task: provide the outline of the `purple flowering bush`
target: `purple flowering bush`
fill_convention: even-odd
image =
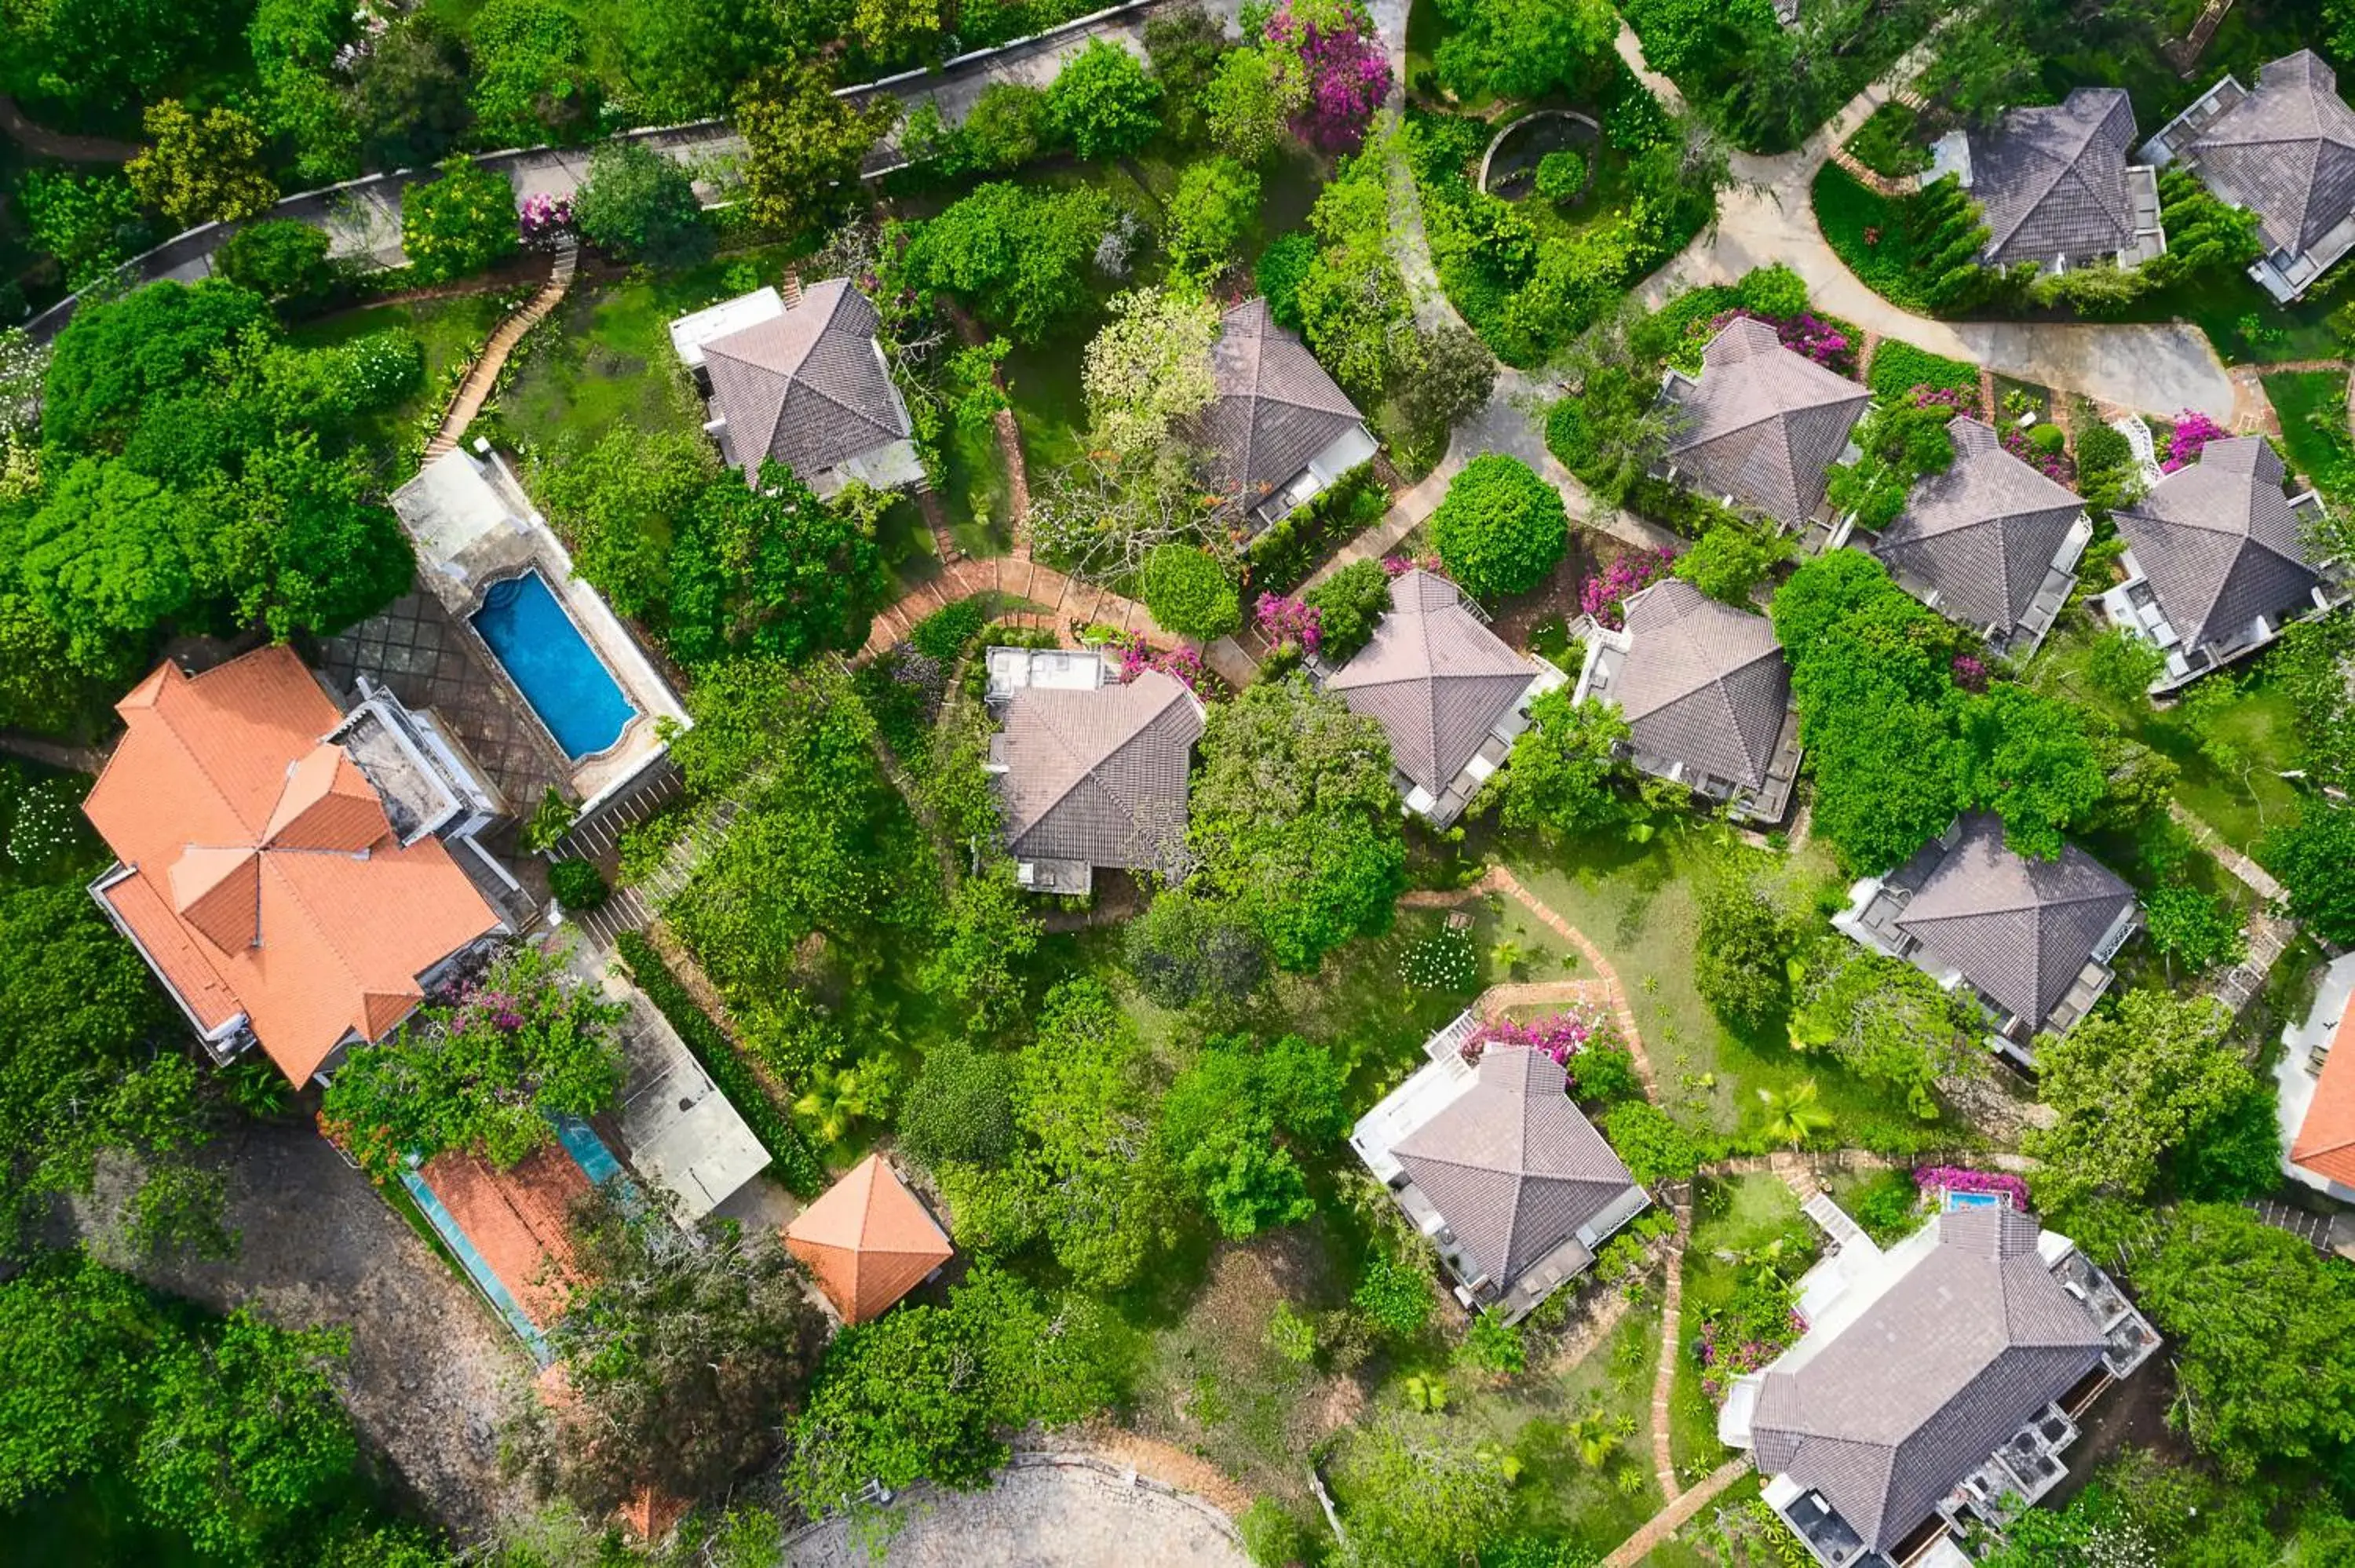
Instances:
[[[1794,1290],[1774,1266],[1753,1264],[1744,1268],[1732,1302],[1724,1310],[1703,1317],[1695,1353],[1701,1369],[1701,1388],[1713,1403],[1722,1403],[1734,1379],[1770,1364],[1806,1331],[1807,1324],[1794,1304]]]
[[[551,241],[572,227],[573,216],[570,198],[539,192],[527,196],[519,206],[518,218],[522,238],[528,242]]]
[[[1296,599],[1263,592],[1255,604],[1254,625],[1261,638],[1273,649],[1292,648],[1304,656],[1316,653],[1322,641],[1321,610]]]
[[[2074,476],[2074,465],[2065,452],[2043,452],[2037,450],[2024,432],[2013,427],[2005,430],[2001,437],[2003,450],[2050,479],[2063,484],[2073,482]]]
[[[1445,576],[1444,568],[1436,556],[1412,556],[1402,554],[1393,554],[1381,558],[1380,565],[1386,575],[1394,579],[1411,571],[1419,569],[1439,576]]]
[[[1966,691],[1977,694],[1986,692],[1988,683],[1989,673],[1984,662],[1970,654],[1956,654],[1951,662],[1950,669],[1952,677],[1955,683]]]
[[[1476,1063],[1490,1044],[1536,1049],[1568,1069],[1573,1057],[1584,1049],[1610,1044],[1614,1039],[1612,1021],[1603,1009],[1582,1006],[1528,1021],[1498,1020],[1481,1023],[1460,1049],[1465,1062]]]
[[[1720,330],[1735,319],[1744,317],[1762,321],[1775,328],[1782,345],[1843,376],[1854,374],[1856,346],[1845,332],[1811,312],[1804,310],[1789,317],[1778,317],[1746,309],[1737,309],[1721,313],[1712,320],[1711,332]]]
[[[1677,555],[1676,551],[1665,549],[1629,552],[1614,560],[1600,574],[1584,579],[1581,592],[1581,609],[1602,625],[1614,630],[1624,626],[1624,601],[1636,592],[1670,575]]]
[[[1295,55],[1306,79],[1305,104],[1295,122],[1295,131],[1317,149],[1328,153],[1351,153],[1360,145],[1374,114],[1391,90],[1391,73],[1386,54],[1367,14],[1354,3],[1306,5],[1298,0],[1284,0],[1265,24],[1263,37],[1266,47]]]
[[[2168,452],[2160,466],[2164,471],[2173,472],[2194,462],[2209,441],[2228,439],[2230,434],[2206,415],[2195,410],[2184,410],[2179,415],[2170,438]]]
[[[1199,648],[1185,644],[1165,651],[1155,651],[1142,636],[1133,635],[1114,642],[1119,653],[1119,680],[1125,685],[1149,669],[1175,677],[1199,694],[1205,669]]]
[[[2030,1208],[2028,1187],[2020,1177],[2006,1172],[1984,1172],[1967,1168],[1935,1166],[1917,1169],[1913,1175],[1917,1188],[1928,1195],[1946,1192],[1997,1194],[2006,1199],[2014,1209],[2025,1212]]]

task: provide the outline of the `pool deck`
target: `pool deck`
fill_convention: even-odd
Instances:
[[[570,556],[502,458],[461,449],[440,457],[393,494],[392,504],[418,551],[420,582],[437,599],[489,677],[511,695],[552,754],[561,758],[561,749],[468,621],[491,585],[529,570],[537,570],[637,712],[613,747],[564,767],[565,793],[586,807],[623,787],[665,753],[659,721],[690,722],[677,697],[625,626],[592,588],[576,577]],[[517,802],[526,812],[534,802]]]

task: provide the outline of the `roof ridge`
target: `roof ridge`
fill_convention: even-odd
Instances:
[[[288,895],[318,940],[318,945],[332,955],[336,963],[352,982],[352,991],[361,998],[362,1012],[357,1022],[365,1030],[365,1001],[371,989],[308,902],[293,878],[279,874],[276,882]],[[278,851],[256,848],[257,874],[270,865]],[[261,932],[261,893],[257,885],[257,944],[266,946],[266,933]],[[415,976],[410,976],[410,983],[415,985]]]

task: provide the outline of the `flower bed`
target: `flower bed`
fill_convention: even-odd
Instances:
[[[1274,650],[1290,649],[1304,656],[1316,654],[1322,643],[1321,610],[1298,599],[1263,592],[1256,601],[1254,620],[1257,633]]]
[[[1932,1196],[1947,1192],[1993,1194],[2005,1198],[2012,1208],[2025,1212],[2030,1208],[2028,1187],[2019,1176],[2001,1172],[1984,1172],[1966,1168],[1937,1166],[1916,1169],[1913,1176],[1918,1189]]]

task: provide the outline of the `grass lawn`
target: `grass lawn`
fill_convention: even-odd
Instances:
[[[1001,366],[1020,433],[1026,467],[1034,496],[1053,473],[1078,460],[1085,450],[1083,436],[1089,423],[1081,375],[1082,337],[1077,334],[1037,346],[1015,345]]]
[[[1693,1234],[1683,1258],[1683,1285],[1676,1368],[1670,1404],[1671,1453],[1680,1478],[1699,1479],[1732,1455],[1716,1437],[1716,1409],[1700,1386],[1701,1371],[1696,1353],[1703,1320],[1732,1302],[1740,1277],[1740,1265],[1718,1254],[1753,1250],[1785,1234],[1815,1236],[1794,1192],[1776,1176],[1761,1175],[1697,1182]]]
[[[1550,855],[1527,841],[1508,847],[1506,857],[1529,889],[1603,948],[1625,986],[1667,1107],[1687,1119],[1730,1135],[1759,1118],[1758,1088],[1785,1089],[1812,1077],[1836,1120],[1833,1137],[1853,1145],[1867,1126],[1910,1132],[1926,1127],[1908,1110],[1902,1095],[1858,1078],[1833,1062],[1794,1054],[1781,1039],[1745,1041],[1727,1032],[1699,997],[1691,976],[1700,887],[1726,853],[1708,830],[1668,830],[1644,846],[1608,838],[1584,840]],[[1814,843],[1782,864],[1785,904],[1804,919],[1815,921],[1817,892],[1845,885],[1827,849]]]
[[[1828,162],[1817,175],[1811,190],[1815,214],[1825,238],[1845,266],[1875,292],[1904,307],[1934,314],[1919,297],[1912,247],[1907,238],[1903,200],[1881,196],[1838,165]]]
[[[404,437],[424,416],[428,401],[447,394],[442,379],[451,366],[476,356],[509,308],[506,293],[487,291],[427,301],[383,304],[343,313],[302,323],[289,330],[289,340],[305,346],[329,346],[385,331],[401,330],[420,341],[425,352],[425,373],[420,390],[398,406],[372,418],[365,438],[368,445],[389,454],[400,450]]]
[[[939,489],[949,516],[951,530],[960,547],[969,555],[985,556],[1007,554],[1012,542],[1010,475],[992,422],[973,428],[952,421],[943,440],[943,475]]]
[[[2281,419],[2282,433],[2278,442],[2292,467],[2318,488],[2337,489],[2355,461],[2355,441],[2350,441],[2347,420],[2349,378],[2344,371],[2280,373],[2263,376],[2264,388]]]
[[[1644,1557],[1638,1568],[1727,1568],[1728,1564],[1747,1563],[1762,1567],[1776,1560],[1764,1545],[1746,1545],[1731,1551],[1714,1523],[1720,1515],[1738,1516],[1759,1497],[1764,1482],[1753,1469],[1736,1479],[1698,1515]],[[1735,1541],[1750,1541],[1739,1526],[1727,1533]],[[1735,1555],[1737,1550],[1747,1555]]]
[[[2277,773],[2296,767],[2299,750],[2291,700],[2270,682],[2264,655],[2208,680],[2235,680],[2239,694],[2219,721],[2219,731],[2252,761],[2245,777],[2226,773],[2201,754],[2200,742],[2170,711],[2162,714],[2145,697],[2124,702],[2100,691],[2083,675],[2084,661],[2097,630],[2084,616],[2066,616],[2029,668],[2030,683],[2085,703],[2117,721],[2128,735],[2169,757],[2182,770],[2176,798],[2230,843],[2245,851],[2270,825],[2286,821],[2294,810],[2294,790]]]

